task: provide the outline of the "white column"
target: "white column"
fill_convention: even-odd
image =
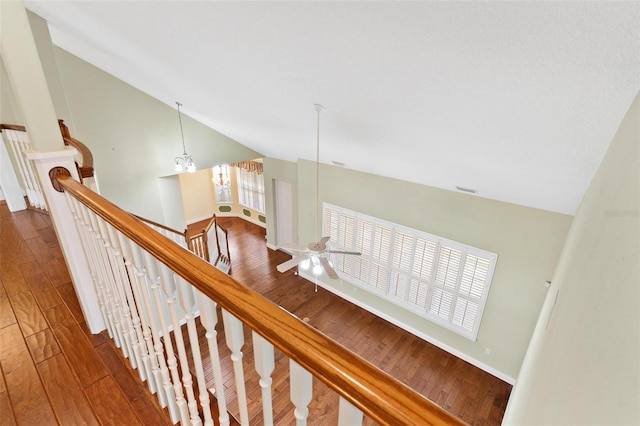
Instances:
[[[32,146],[35,150],[44,151],[63,150],[64,144],[59,128],[53,104],[26,11],[21,1],[0,1],[0,50],[12,89],[22,116],[25,122],[21,123],[27,128]]]
[[[79,180],[73,157],[76,153],[76,149],[70,148],[61,151],[45,152],[30,151],[27,156],[33,163],[41,184],[43,192],[47,201],[51,218],[54,225],[67,266],[87,324],[92,333],[98,333],[106,328],[99,307],[98,299],[93,285],[93,281],[87,263],[87,259],[83,250],[77,228],[65,196],[54,188],[49,177],[49,172],[55,167],[63,167],[68,170],[73,178]]]
[[[76,226],[65,196],[53,188],[48,171],[58,166],[66,168],[77,181],[78,177],[73,157],[78,152],[74,149],[65,149],[53,104],[26,11],[21,1],[0,1],[0,52],[19,108],[34,151],[29,153],[28,158],[33,161],[66,262],[87,324],[92,333],[98,333],[106,327],[99,308],[98,300]]]

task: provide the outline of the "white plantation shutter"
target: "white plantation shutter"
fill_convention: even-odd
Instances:
[[[413,254],[412,275],[407,302],[417,308],[421,308],[426,309],[429,286],[432,276],[436,245],[436,242],[430,241],[423,238],[417,237]]]
[[[437,266],[435,284],[448,289],[454,289],[456,286],[457,278],[460,271],[460,264],[462,255],[461,251],[453,249],[449,247],[441,246]]]
[[[388,267],[390,255],[391,243],[391,229],[380,225],[375,225],[372,240],[372,252],[371,254],[372,260],[370,280],[370,284],[381,291],[386,291],[389,277],[388,276]]]
[[[324,220],[323,221],[324,230],[323,235],[330,236],[333,241],[336,241],[338,237],[338,212],[329,209],[325,209],[323,215]]]
[[[324,235],[330,235],[331,248],[362,252],[360,256],[331,255],[331,260],[342,277],[386,299],[468,338],[475,339],[488,293],[497,258],[496,254],[465,245],[417,230],[405,227],[325,203],[324,208]]]
[[[324,229],[323,236],[330,236],[329,248],[337,250],[352,250],[353,245],[354,225],[354,221],[352,217],[348,215],[331,210],[325,210],[323,215],[324,217]],[[350,269],[352,259],[342,254],[329,254],[329,260],[336,270],[347,273]]]
[[[361,252],[361,256],[354,257],[353,261],[353,277],[365,283],[369,283],[369,272],[371,253],[371,247],[373,236],[373,225],[369,222],[361,219],[357,219],[355,250]]]
[[[397,230],[394,234],[393,243],[392,269],[389,290],[389,295],[405,299],[406,293],[410,280],[410,270],[413,256],[415,236]]]
[[[483,294],[484,287],[489,273],[490,264],[488,260],[467,253],[462,274],[458,298],[453,319],[454,324],[469,330],[473,329]]]

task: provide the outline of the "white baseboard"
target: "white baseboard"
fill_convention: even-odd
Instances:
[[[267,248],[272,249],[270,250],[276,251],[280,249],[278,246],[275,246],[267,242],[266,244]]]
[[[266,224],[261,222],[258,219],[254,220],[253,217],[248,217],[245,215],[232,212],[218,212],[216,213],[212,213],[209,215],[191,219],[187,222],[187,226],[201,221],[210,219],[214,214],[218,217],[234,217],[242,219],[266,229]]]
[[[397,326],[434,345],[471,364],[479,368],[511,385],[515,385],[515,379],[476,359],[414,328],[383,312],[378,310],[347,294],[340,291],[333,287],[329,286],[318,280],[317,284],[325,289],[381,318],[382,318]],[[315,278],[305,273],[299,273],[299,275],[314,284],[316,283]]]

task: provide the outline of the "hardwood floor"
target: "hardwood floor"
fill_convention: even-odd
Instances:
[[[5,203],[0,203],[0,425],[135,424],[159,425],[170,424],[166,411],[161,409],[151,394],[105,334],[91,335],[87,328],[50,221],[48,216],[31,211],[9,213]],[[333,295],[290,272],[281,275],[274,267],[290,256],[266,249],[263,229],[240,219],[221,218],[220,222],[229,232],[234,277],[301,318],[308,318],[310,324],[418,391],[469,423],[477,425],[495,425],[501,422],[511,386]],[[274,376],[274,394],[275,424],[291,424],[288,385],[277,371],[286,370],[286,358],[276,353],[277,370]],[[337,397],[319,383],[314,385],[314,393],[318,398],[309,406],[313,416],[309,424],[330,425]],[[244,356],[247,379],[257,381],[253,368],[249,345]],[[259,400],[259,391],[257,387],[249,393],[254,402]],[[251,424],[261,424],[259,415],[251,419]],[[231,375],[224,378],[231,383]]]
[[[101,425],[170,425],[168,417],[128,365],[122,361],[119,350],[114,347],[111,340],[103,334],[93,335],[89,333],[51,223],[48,216],[29,210],[13,213],[9,212],[5,202],[0,203],[0,425],[69,425],[74,424]]]
[[[510,385],[458,358],[331,293],[294,274],[293,270],[283,274],[276,271],[276,265],[290,258],[286,253],[265,248],[265,230],[242,219],[229,218],[219,218],[219,223],[228,230],[232,264],[232,277],[248,286],[298,317],[306,320],[317,329],[427,397],[466,422],[475,425],[497,425],[501,423],[511,389]],[[310,424],[335,424],[335,410],[327,410],[337,404],[338,397],[317,381],[314,385],[314,398],[310,406]],[[274,406],[284,406],[292,410],[288,397],[288,384],[284,381],[281,400],[274,400]],[[251,363],[252,357],[250,338],[247,333],[247,345],[243,349],[245,362]],[[277,366],[273,378],[286,373],[286,361],[283,357],[280,373]],[[245,371],[250,372],[254,367],[247,365]]]

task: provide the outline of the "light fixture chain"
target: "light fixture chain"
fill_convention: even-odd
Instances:
[[[178,112],[179,122],[180,126],[181,136],[183,147],[183,155],[187,155],[185,142],[183,130],[183,126],[181,117],[181,113],[180,108],[182,105],[180,102],[176,101],[177,108]]]
[[[315,108],[317,112],[317,127],[316,150],[316,194],[315,227],[315,241],[318,242],[319,240],[318,234],[319,226],[319,167],[320,145],[320,114],[323,108],[323,106],[319,104],[315,104]]]

